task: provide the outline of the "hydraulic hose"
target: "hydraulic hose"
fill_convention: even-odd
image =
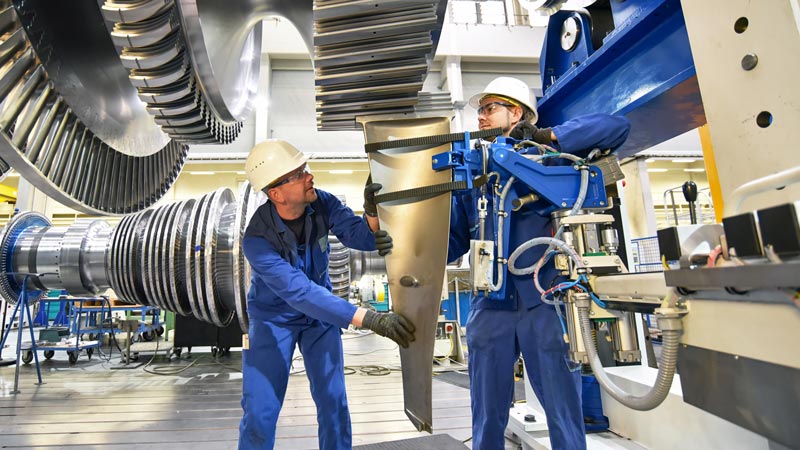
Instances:
[[[630,408],[641,411],[651,410],[660,404],[667,396],[671,387],[676,367],[679,339],[682,330],[681,321],[677,312],[673,307],[677,298],[672,291],[663,302],[670,306],[656,311],[659,318],[659,325],[662,329],[663,341],[661,359],[655,384],[644,395],[635,395],[623,390],[612,381],[602,365],[597,352],[596,343],[592,337],[592,329],[589,317],[591,301],[586,299],[576,301],[578,316],[584,344],[592,371],[602,388],[617,401]]]
[[[512,185],[516,179],[515,177],[511,176],[506,183],[501,192],[499,201],[497,214],[498,218],[497,235],[498,235],[497,244],[498,254],[496,259],[497,269],[497,283],[492,285],[491,290],[495,292],[500,290],[503,285],[504,273],[503,266],[504,262],[503,245],[504,234],[503,231],[504,219],[507,214],[504,209],[505,205],[505,200]]]
[[[527,245],[532,241],[528,241],[517,248],[509,259],[509,271],[515,275],[528,275],[536,272],[539,266],[544,265],[545,259],[553,247],[549,248],[538,262],[530,266],[523,268],[517,268],[515,265],[516,260],[521,254],[521,253],[536,245]],[[580,188],[578,197],[569,215],[574,215],[581,209],[587,195],[588,187],[588,180],[589,176],[587,170],[581,170]],[[570,248],[559,239],[564,226],[560,226],[554,238],[563,244],[565,248]],[[571,253],[575,254],[574,249]],[[577,255],[574,259],[578,260]],[[582,266],[582,260],[579,265]]]
[[[559,239],[548,237],[537,237],[525,242],[514,250],[508,260],[509,271],[514,274],[526,274],[519,271],[532,269],[533,265],[525,269],[519,269],[515,267],[516,260],[519,258],[522,253],[533,247],[541,245],[551,245],[560,249],[575,261],[577,267],[582,268],[584,267],[583,262],[576,252],[563,241]]]

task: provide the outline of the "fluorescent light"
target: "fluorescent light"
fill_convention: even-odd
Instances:
[[[353,172],[353,170],[347,170],[336,169],[328,171],[331,174],[352,174]]]
[[[8,174],[7,177],[18,177],[21,175],[17,172],[15,172]]]
[[[685,172],[705,172],[705,169],[701,168],[687,168],[682,170]]]
[[[213,175],[217,172],[211,171],[189,171],[188,173],[191,175]]]
[[[244,175],[247,173],[244,171],[237,171],[236,174],[239,175]]]
[[[652,163],[656,161],[655,158],[647,158],[646,160],[645,158],[645,163]]]
[[[676,159],[672,159],[672,162],[675,163],[692,163],[696,161],[696,159],[688,158],[678,158]]]
[[[665,168],[650,168],[646,170],[648,171],[646,172],[654,172],[661,173],[666,172],[669,170]]]

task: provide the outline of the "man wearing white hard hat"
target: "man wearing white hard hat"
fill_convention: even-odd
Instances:
[[[555,307],[543,303],[531,276],[509,275],[505,299],[492,301],[479,293],[470,297],[470,314],[466,325],[468,345],[472,416],[473,448],[484,450],[501,450],[505,448],[504,432],[509,419],[509,406],[513,400],[514,384],[513,371],[521,352],[533,388],[546,413],[552,450],[581,450],[586,448],[581,396],[580,364],[571,362]],[[552,128],[539,129],[534,125],[537,119],[536,102],[524,81],[508,77],[500,77],[490,82],[484,91],[472,97],[469,103],[478,110],[479,128],[484,129],[502,128],[503,136],[530,140],[553,147],[557,150],[585,157],[595,148],[615,150],[626,140],[630,125],[624,117],[596,114],[579,117]],[[469,251],[471,239],[478,239],[478,215],[475,208],[477,195],[469,192],[453,196],[448,260],[452,261]],[[515,213],[511,222],[509,245],[512,250],[535,237],[554,235],[550,215],[544,216],[524,207]],[[540,246],[523,253],[516,264],[517,268],[533,266],[543,257],[544,248]],[[556,279],[558,273],[552,263],[543,263],[538,277],[549,282]],[[495,233],[493,221],[486,221],[485,235],[491,236]],[[563,164],[556,157],[544,160],[547,165]],[[487,209],[492,211],[494,199],[490,197]]]
[[[295,348],[299,346],[317,410],[319,448],[326,450],[351,449],[351,428],[345,388],[341,329],[352,323],[389,338],[405,348],[413,339],[414,326],[403,317],[394,313],[379,313],[355,306],[332,294],[328,271],[328,233],[333,232],[346,247],[368,251],[377,249],[382,256],[390,252],[393,243],[387,233],[379,228],[373,196],[381,185],[369,183],[365,189],[365,217],[357,216],[330,193],[314,188],[314,179],[307,167],[307,156],[286,141],[270,140],[256,145],[249,154],[245,167],[248,179],[253,188],[267,193],[268,201],[256,210],[246,230],[243,242],[244,253],[252,268],[251,287],[247,297],[249,323],[249,348],[243,351],[243,416],[240,426],[239,449],[273,449],[276,425],[286,390]]]

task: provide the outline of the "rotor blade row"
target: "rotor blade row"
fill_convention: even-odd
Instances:
[[[240,233],[234,230],[239,221],[234,216],[241,213],[231,190],[222,188],[197,200],[188,200],[163,206],[125,217],[112,232],[107,255],[106,267],[109,283],[121,300],[127,303],[148,305],[194,317],[221,327],[228,325],[239,308],[246,315],[246,306],[234,304],[230,299],[239,299],[237,291],[246,282],[233,276],[240,277],[244,274],[240,267],[237,272],[233,248],[240,245]]]
[[[105,19],[114,24],[111,37],[119,52],[123,65],[129,69],[131,82],[137,87],[140,99],[147,104],[147,108],[163,131],[175,140],[186,143],[215,143],[228,144],[235,140],[242,128],[242,121],[224,121],[212,110],[198,82],[190,57],[181,25],[180,11],[173,0],[146,0],[132,2],[128,0],[107,0],[101,8]]]
[[[338,130],[357,129],[355,116],[413,112],[434,54],[442,25],[446,1],[424,0],[382,0],[366,1],[314,0],[314,58],[316,79],[317,125],[320,130]]]
[[[329,235],[329,242],[330,248],[328,270],[333,292],[333,294],[347,300],[350,293],[350,284],[351,280],[350,273],[350,249],[344,246],[334,234]]]
[[[173,141],[154,154],[142,157],[127,155],[117,151],[105,143],[86,128],[54,89],[47,74],[22,27],[14,7],[10,7],[0,12],[0,133],[0,177],[5,174],[10,165],[40,190],[65,205],[92,214],[126,214],[147,208],[161,198],[176,179],[185,160],[188,147]]]
[[[227,326],[237,314],[241,331],[248,332],[246,297],[250,287],[251,269],[245,258],[242,243],[246,227],[256,210],[267,199],[261,192],[253,192],[249,184],[245,182],[236,201],[231,190],[223,188],[200,197],[166,205],[125,216],[112,230],[104,220],[77,223],[68,228],[51,227],[51,222],[41,213],[27,212],[16,215],[0,233],[0,296],[14,305],[20,293],[22,277],[9,274],[42,268],[56,261],[57,273],[39,277],[36,286],[42,289],[65,289],[72,295],[94,295],[111,287],[124,303],[147,305],[189,316],[220,326]],[[376,252],[364,253],[348,249],[332,234],[328,269],[335,295],[348,298],[352,262],[356,262],[353,278],[363,275],[357,263],[385,273],[385,261]],[[55,236],[50,239],[37,239],[39,235]]]

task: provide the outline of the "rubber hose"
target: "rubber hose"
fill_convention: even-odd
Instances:
[[[589,307],[578,307],[578,315],[584,343],[591,368],[596,378],[605,391],[620,403],[630,408],[641,411],[651,410],[661,404],[670,391],[676,367],[680,330],[662,330],[663,341],[661,359],[655,384],[648,392],[641,396],[637,396],[627,392],[616,385],[610,378],[603,367],[598,355],[595,341],[591,339],[592,331],[589,316]]]

